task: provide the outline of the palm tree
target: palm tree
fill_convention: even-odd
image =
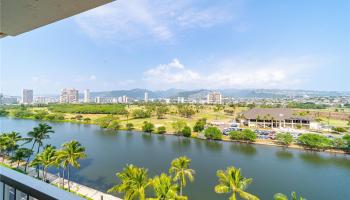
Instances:
[[[34,159],[31,161],[30,166],[39,166],[41,165],[43,169],[43,180],[46,181],[47,175],[47,171],[49,167],[57,165],[56,160],[56,155],[57,151],[56,151],[55,147],[49,145],[44,148],[43,152],[40,153],[36,155]]]
[[[0,139],[0,149],[2,157],[2,161],[4,161],[5,155],[7,151],[9,148],[10,143],[10,139],[8,138],[7,134],[1,134]]]
[[[252,178],[246,178],[241,175],[241,170],[236,168],[232,166],[227,168],[226,171],[220,170],[217,171],[217,176],[219,179],[219,184],[215,186],[215,192],[218,193],[232,193],[229,199],[232,200],[236,200],[236,194],[238,193],[241,198],[247,200],[259,200],[259,198],[245,191],[245,190],[252,181]]]
[[[155,195],[155,198],[151,198],[149,199],[156,200],[173,200],[178,199],[181,197],[177,195],[178,187],[178,185],[177,184],[173,184],[172,179],[172,177],[164,173],[163,172],[160,176],[156,176],[152,179],[151,183],[153,187]]]
[[[45,123],[41,123],[37,126],[39,127],[34,127],[32,131],[28,132],[28,142],[33,142],[31,149],[33,151],[34,148],[37,143],[37,150],[36,154],[38,154],[40,150],[40,149],[43,145],[43,141],[50,138],[50,133],[54,133],[54,130],[53,132],[52,127]],[[28,156],[27,163],[29,163],[30,156],[29,158]],[[28,165],[26,164],[25,169],[25,173]],[[39,170],[38,172],[38,177],[39,175]]]
[[[174,178],[172,179],[175,181],[179,181],[180,185],[180,196],[182,196],[183,187],[185,187],[187,182],[186,179],[188,178],[191,183],[194,179],[193,174],[195,174],[195,172],[194,170],[189,168],[190,164],[191,164],[191,160],[185,156],[183,156],[175,159],[171,162],[171,166],[169,170],[170,174],[173,174]]]
[[[79,169],[80,167],[79,161],[77,160],[86,158],[85,148],[77,141],[76,140],[72,140],[72,141],[65,143],[62,145],[63,149],[58,153],[56,159],[62,162],[63,164],[61,165],[65,168],[63,169],[64,171],[67,167],[67,170],[68,190],[70,191],[70,167],[73,167]]]
[[[19,168],[19,165],[22,160],[27,158],[31,156],[32,155],[32,151],[30,149],[26,148],[20,148],[16,150],[13,157],[11,158],[13,162],[17,162],[17,168]]]
[[[285,195],[281,193],[278,193],[274,195],[274,200],[288,200],[288,197]],[[293,191],[291,194],[291,200],[298,200],[296,193]],[[301,196],[300,195],[299,200],[307,200]]]
[[[145,192],[146,188],[152,183],[148,177],[148,170],[144,168],[140,168],[133,165],[128,165],[122,170],[124,171],[116,173],[116,175],[121,181],[120,185],[116,185],[108,190],[109,193],[114,192],[125,193],[124,195],[124,199],[127,200],[133,200],[138,198],[140,200],[145,200]]]
[[[8,149],[11,153],[11,156],[13,156],[14,152],[18,147],[19,146],[18,143],[19,141],[23,140],[22,135],[21,137],[20,133],[16,132],[13,131],[13,132],[6,134],[8,139],[8,143],[7,145]]]

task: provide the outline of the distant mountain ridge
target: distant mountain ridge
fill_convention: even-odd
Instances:
[[[112,97],[127,96],[134,99],[144,99],[145,92],[149,93],[148,94],[149,98],[175,98],[179,97],[190,98],[203,98],[211,91],[216,91],[221,92],[224,97],[247,98],[274,98],[289,97],[308,96],[313,97],[336,96],[350,96],[350,92],[332,91],[323,91],[301,90],[294,90],[272,89],[219,89],[215,90],[203,89],[192,90],[174,89],[162,90],[154,91],[145,89],[135,88],[137,89],[123,90],[104,91],[98,92],[91,92],[91,97]]]

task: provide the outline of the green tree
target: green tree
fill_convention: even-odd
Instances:
[[[138,119],[148,118],[151,117],[151,113],[148,111],[141,109],[135,109],[132,113],[133,118]]]
[[[159,126],[157,129],[157,133],[159,134],[163,134],[166,133],[166,127],[164,126]]]
[[[62,150],[60,150],[57,154],[57,160],[59,160],[60,161],[62,166],[64,166],[64,171],[66,167],[67,169],[68,191],[69,190],[70,192],[70,167],[73,167],[79,169],[80,167],[79,160],[82,159],[86,158],[85,148],[77,141],[76,140],[72,140],[72,141],[64,143],[62,146]]]
[[[173,183],[172,181],[172,177],[164,173],[163,172],[160,176],[156,176],[151,180],[151,184],[153,188],[155,196],[155,198],[150,198],[150,200],[173,200],[180,199],[180,198],[177,194],[178,189],[178,185]]]
[[[30,166],[42,166],[43,180],[46,181],[47,177],[47,171],[49,167],[57,165],[56,159],[56,155],[57,151],[56,151],[55,147],[49,145],[47,146],[46,146],[42,152],[38,154],[36,154],[35,158],[30,162]]]
[[[278,133],[276,136],[276,140],[279,144],[286,145],[286,146],[290,145],[293,141],[294,140],[292,134],[288,133]]]
[[[120,121],[116,119],[112,121],[109,123],[109,124],[107,128],[111,130],[117,131],[120,130],[121,126]]]
[[[346,132],[346,129],[342,127],[335,127],[331,129],[333,130],[333,131],[341,133]]]
[[[82,115],[77,115],[76,114],[75,119],[80,121],[81,119],[82,121],[83,117]]]
[[[178,105],[178,113],[182,116],[187,118],[191,118],[195,113],[195,109],[190,105]]]
[[[347,147],[347,141],[341,138],[334,138],[332,141],[332,146],[337,149],[346,149]]]
[[[249,129],[245,129],[242,131],[234,131],[230,132],[230,138],[233,140],[241,140],[253,142],[255,141],[257,137],[255,132]]]
[[[288,200],[288,197],[285,195],[281,193],[276,193],[273,198],[275,199],[273,200]],[[297,195],[294,191],[291,193],[291,200],[298,200]],[[307,200],[301,196],[300,195],[299,200]]]
[[[236,198],[237,193],[242,199],[249,200],[259,200],[259,198],[245,191],[251,182],[253,181],[252,178],[247,178],[243,177],[241,173],[241,169],[238,169],[232,166],[226,169],[226,171],[220,170],[217,171],[217,176],[219,180],[219,184],[215,186],[215,192],[220,194],[225,193],[223,194],[231,193],[229,200],[236,200]]]
[[[0,149],[2,157],[2,161],[4,160],[5,154],[6,154],[10,144],[10,140],[6,134],[1,134],[0,137]]]
[[[190,137],[191,135],[191,128],[189,126],[185,126],[182,130],[183,131],[181,131],[183,136],[186,137]]]
[[[45,140],[50,138],[50,134],[55,132],[52,129],[52,127],[45,123],[41,123],[37,126],[39,127],[34,127],[33,130],[27,133],[28,137],[28,142],[33,142],[32,145],[31,150],[33,151],[34,148],[37,143],[37,150],[36,154],[40,153],[40,149],[43,145],[44,140]],[[26,172],[27,166],[29,164],[26,164],[25,168],[25,172]],[[27,163],[29,163],[29,156],[26,162]],[[39,177],[39,171],[37,171],[38,175]]]
[[[165,116],[169,110],[170,109],[166,106],[158,106],[156,109],[156,114],[158,119],[164,119]]]
[[[179,121],[176,121],[172,123],[172,127],[177,135],[181,135],[182,131],[183,130],[185,126],[187,126],[186,122],[182,120],[177,120]]]
[[[194,180],[194,176],[193,176],[195,172],[193,169],[189,168],[191,163],[191,160],[185,156],[183,156],[175,159],[171,162],[171,166],[169,170],[170,174],[174,175],[173,176],[173,180],[176,181],[178,181],[180,186],[180,196],[182,196],[183,192],[183,187],[185,187],[187,183],[187,179],[192,182]]]
[[[126,124],[126,128],[129,132],[130,131],[134,129],[134,125],[132,123],[128,123]]]
[[[348,151],[349,149],[350,151],[350,134],[345,134],[347,135],[344,135],[342,139],[346,141]]]
[[[305,134],[301,134],[303,135],[299,136],[298,141],[299,144],[306,147],[306,148],[317,149],[323,149],[330,148],[331,146],[331,140],[328,138],[322,135],[316,134],[309,133]]]
[[[91,122],[91,118],[87,118],[89,117],[85,118],[84,117],[83,121],[88,124],[89,123]]]
[[[154,125],[151,123],[146,121],[143,123],[142,130],[142,131],[146,132],[151,133],[154,131]]]
[[[120,184],[114,186],[108,190],[108,193],[116,192],[120,193],[124,193],[124,200],[133,200],[135,199],[144,200],[146,199],[145,192],[146,188],[152,183],[148,177],[148,170],[144,168],[139,168],[133,165],[128,165],[122,170],[124,171],[116,173],[116,175],[120,180]]]
[[[18,146],[18,142],[24,140],[20,134],[20,133],[12,131],[12,132],[6,134],[6,135],[8,139],[7,148],[7,152],[8,150],[11,154],[12,157],[14,153],[15,152],[19,145]]]
[[[193,128],[193,131],[196,132],[200,132],[204,130],[206,123],[206,118],[201,118],[203,119],[199,119],[195,124]]]
[[[9,112],[7,110],[0,108],[0,116],[5,116],[9,115]]]
[[[210,126],[212,127],[208,127],[205,131],[204,134],[207,139],[220,140],[222,139],[222,134],[220,130],[221,129],[219,129],[216,127]]]
[[[13,157],[11,158],[13,162],[17,162],[17,168],[19,168],[19,166],[20,162],[29,157],[32,155],[33,151],[27,148],[20,148],[16,150]]]

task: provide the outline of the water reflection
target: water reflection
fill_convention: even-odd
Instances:
[[[210,150],[211,151],[215,152],[219,152],[221,151],[223,147],[223,143],[219,141],[211,140],[206,140],[205,143],[206,148]]]
[[[278,158],[283,159],[287,159],[285,160],[292,159],[293,157],[293,153],[287,150],[287,149],[284,149],[276,151],[276,153],[275,153]]]
[[[235,153],[237,152],[248,156],[252,156],[256,155],[257,151],[256,149],[253,145],[247,144],[240,144],[232,143],[230,146],[230,150]]]
[[[337,157],[325,155],[321,155],[320,153],[316,152],[304,152],[299,154],[299,158],[305,162],[305,163],[313,165],[317,167],[320,167],[326,165],[334,165],[338,167],[341,167],[346,169],[350,169],[350,160],[345,155],[343,156]]]
[[[141,133],[141,134],[143,141],[147,143],[148,144],[153,144],[153,139],[154,141],[153,135],[149,133]]]
[[[189,150],[190,148],[191,143],[192,139],[189,138],[176,136],[177,138],[177,139],[172,140],[171,144],[172,148],[174,151],[178,151],[179,149],[184,150]]]
[[[159,143],[164,143],[165,139],[165,136],[163,135],[157,135],[157,139]]]

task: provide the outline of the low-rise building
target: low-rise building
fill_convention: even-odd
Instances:
[[[284,128],[288,127],[293,128],[312,128],[316,126],[314,121],[311,117],[307,116],[301,116],[293,112],[293,110],[286,108],[254,108],[243,113],[243,123],[249,127],[262,128]]]

